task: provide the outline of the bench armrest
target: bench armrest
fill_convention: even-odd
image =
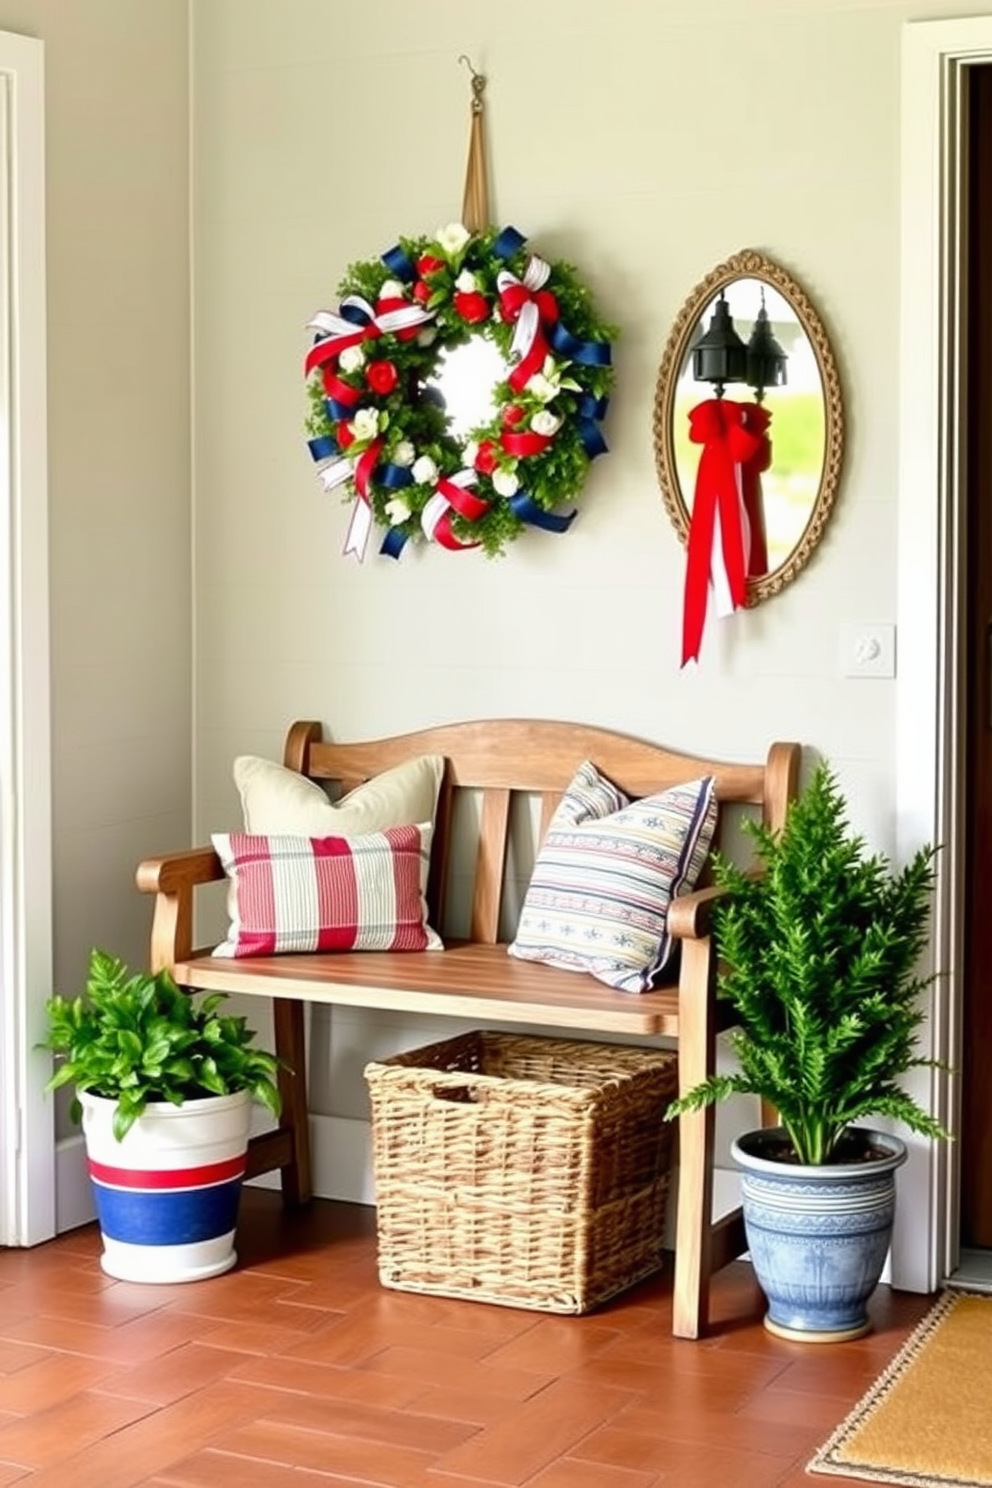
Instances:
[[[156,894],[151,935],[150,968],[153,973],[163,969],[172,971],[176,964],[189,958],[192,948],[194,889],[199,885],[222,880],[225,876],[220,860],[212,848],[204,847],[141,861],[136,872],[136,883],[141,892]]]
[[[715,902],[726,894],[726,890],[716,885],[711,885],[673,899],[668,912],[668,928],[673,937],[680,940],[701,939],[709,935],[712,928],[712,912]]]

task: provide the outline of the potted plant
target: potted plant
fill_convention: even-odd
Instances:
[[[900,1079],[910,1068],[940,1063],[918,1054],[918,1032],[925,1015],[921,995],[933,980],[916,969],[926,941],[936,848],[922,847],[898,873],[883,854],[869,855],[847,823],[844,801],[831,767],[822,761],[790,808],[779,836],[752,819],[744,826],[757,848],[755,871],[744,870],[715,853],[714,880],[726,892],[714,903],[713,926],[719,955],[718,995],[733,1004],[735,1025],[730,1037],[738,1068],[700,1083],[668,1106],[669,1118],[740,1093],[755,1094],[777,1114],[777,1125],[746,1133],[733,1142],[732,1155],[742,1170],[742,1205],[750,1258],[769,1303],[765,1326],[778,1335],[822,1342],[855,1337],[869,1330],[867,1302],[878,1283],[888,1250],[895,1205],[895,1171],[908,1156],[901,1138],[860,1124],[872,1116],[894,1119],[932,1139],[950,1134],[901,1087]]]
[[[224,1272],[235,1264],[234,1230],[247,1152],[252,1101],[279,1115],[278,1057],[253,1046],[255,1034],[243,1018],[218,1011],[227,994],[212,994],[195,999],[180,990],[168,972],[132,975],[120,959],[94,948],[84,993],[70,998],[58,994],[47,1000],[48,1034],[42,1045],[61,1057],[45,1089],[75,1084],[71,1116],[82,1124],[104,1249],[100,1264],[107,1273],[123,1280],[165,1282],[199,1279]]]

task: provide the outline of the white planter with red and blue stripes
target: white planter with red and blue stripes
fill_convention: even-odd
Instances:
[[[234,1236],[242,1182],[245,1173],[251,1111],[251,1093],[244,1091],[229,1095],[190,1100],[178,1106],[166,1102],[150,1103],[123,1140],[118,1142],[111,1130],[115,1101],[83,1092],[80,1096],[89,1170],[103,1242],[102,1270],[120,1280],[148,1283],[171,1283],[204,1279],[226,1272],[236,1263]]]

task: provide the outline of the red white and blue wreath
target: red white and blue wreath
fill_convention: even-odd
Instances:
[[[608,449],[601,428],[613,379],[610,342],[616,331],[598,319],[589,293],[570,264],[549,263],[528,251],[525,239],[512,227],[475,234],[456,222],[431,237],[403,238],[379,259],[352,264],[339,288],[339,309],[318,312],[308,326],[316,333],[304,366],[311,406],[307,427],[309,447],[325,491],[339,490],[353,505],[344,551],[363,559],[373,524],[386,530],[379,551],[396,559],[408,542],[432,542],[453,551],[479,547],[496,556],[527,527],[566,532],[577,512],[559,510],[578,495],[591,461]],[[442,354],[478,337],[491,341],[508,371],[491,395],[495,416],[458,437],[431,386]]]

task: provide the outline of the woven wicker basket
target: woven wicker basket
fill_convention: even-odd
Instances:
[[[371,1098],[380,1280],[387,1287],[563,1313],[583,1313],[659,1268],[671,1164],[672,1128],[662,1115],[677,1086],[676,1057],[668,1051],[478,1031],[365,1066]]]

